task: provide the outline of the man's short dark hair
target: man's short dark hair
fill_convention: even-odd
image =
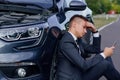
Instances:
[[[69,22],[71,22],[74,18],[78,18],[77,17],[82,19],[86,21],[87,21],[89,20],[85,17],[81,15],[75,15],[73,16],[72,16]]]

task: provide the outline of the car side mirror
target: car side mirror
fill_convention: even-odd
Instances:
[[[67,6],[65,9],[65,11],[72,10],[82,10],[80,11],[85,10],[87,5],[84,3],[80,1],[71,1],[68,8]]]

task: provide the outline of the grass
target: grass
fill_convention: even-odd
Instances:
[[[99,28],[114,21],[117,20],[118,16],[119,15],[108,15],[110,16],[106,15],[108,16],[104,15],[95,15],[97,16],[93,16],[93,19],[96,27]]]

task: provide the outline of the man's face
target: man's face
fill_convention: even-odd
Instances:
[[[77,23],[76,24],[76,31],[77,37],[81,38],[82,37],[87,33],[87,30],[85,29],[87,29],[86,25],[86,21],[82,20],[81,22]]]

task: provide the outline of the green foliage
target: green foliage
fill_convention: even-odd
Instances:
[[[117,11],[115,12],[120,13],[120,5],[112,3],[112,8],[110,9]]]
[[[86,1],[88,5],[93,11],[94,14],[106,13],[110,10],[116,10],[119,14],[120,12],[120,0],[86,0]]]
[[[103,12],[107,13],[111,8],[111,2],[108,0],[100,0],[100,4],[101,4],[100,8],[101,8]]]
[[[117,3],[120,4],[120,0],[117,0]]]
[[[99,4],[98,0],[86,0],[87,3],[89,7],[93,10],[93,14],[96,13],[98,13],[100,10],[98,4],[99,6]]]

